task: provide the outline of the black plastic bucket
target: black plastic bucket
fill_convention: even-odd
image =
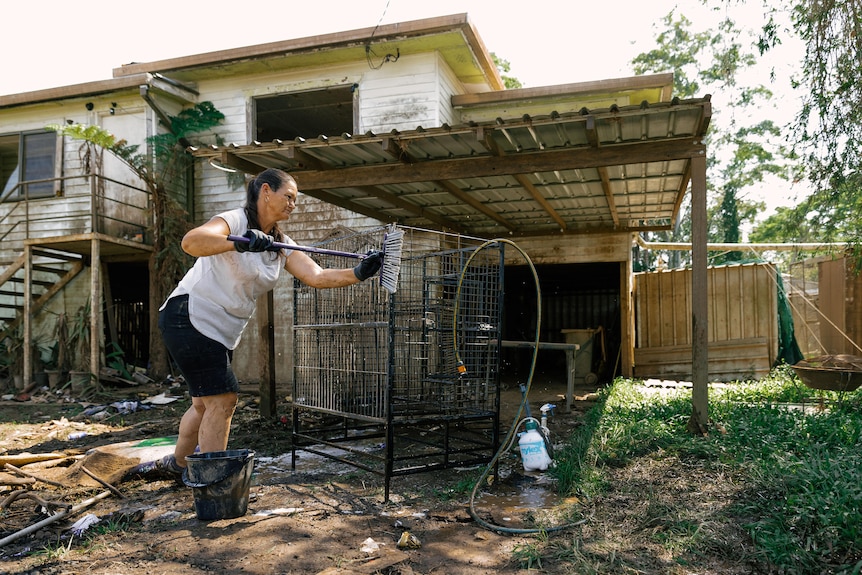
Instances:
[[[203,520],[230,519],[243,516],[247,511],[249,492],[254,464],[254,452],[247,449],[202,453],[197,453],[187,456],[187,468],[183,475],[184,484],[193,489],[195,509],[198,519]]]

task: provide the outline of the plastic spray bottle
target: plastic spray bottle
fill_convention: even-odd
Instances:
[[[528,419],[526,422],[526,432],[521,435],[519,441],[519,447],[522,459],[523,466],[526,471],[546,471],[552,460],[547,452],[544,438],[538,430],[538,425],[534,419]]]

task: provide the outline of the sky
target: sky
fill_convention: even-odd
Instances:
[[[609,5],[571,0],[528,0],[516,10],[500,0],[317,0],[306,2],[275,0],[183,2],[174,0],[88,0],[84,3],[61,0],[16,0],[3,7],[4,26],[0,38],[0,96],[112,78],[113,69],[129,62],[147,62],[214,51],[466,12],[489,51],[510,63],[509,75],[519,79],[524,87],[536,87],[632,76],[630,61],[638,54],[652,49],[660,20],[673,9],[683,14],[700,30],[723,14],[724,8],[708,9],[698,0],[625,0]],[[762,192],[771,210],[776,205],[789,205],[795,194],[783,189]],[[717,105],[723,95],[712,94]],[[792,110],[793,106],[780,106],[776,108]],[[738,22],[744,21],[742,16],[733,17]],[[791,58],[788,67],[799,61]]]
[[[632,75],[627,62],[651,44],[654,23],[680,3],[686,15],[707,12],[697,0],[674,0],[626,1],[624,11],[617,8],[599,13],[578,1],[550,0],[531,0],[516,12],[499,0],[317,0],[309,3],[266,0],[240,1],[210,0],[203,2],[104,0],[88,0],[84,3],[61,0],[17,0],[4,6],[0,48],[3,54],[0,94],[10,94],[111,78],[113,69],[129,62],[146,62],[188,55],[451,14],[467,13],[489,50],[512,63],[511,73],[527,87],[570,83]],[[615,38],[620,40],[608,46],[607,40]]]

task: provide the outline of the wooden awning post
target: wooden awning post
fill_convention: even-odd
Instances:
[[[90,317],[90,370],[91,378],[98,380],[100,369],[100,352],[101,338],[100,321],[102,312],[101,283],[100,273],[101,267],[101,247],[99,237],[94,237],[91,241],[91,252]]]
[[[257,316],[259,351],[259,372],[260,410],[261,416],[271,418],[277,414],[277,408],[275,364],[274,292],[271,290],[257,302]]]
[[[707,230],[706,171],[706,159],[705,155],[693,157],[691,161],[692,223],[692,341],[692,423],[697,423],[694,427],[702,433],[707,429],[708,419],[708,331]]]
[[[32,284],[33,280],[32,273],[32,251],[29,245],[25,245],[24,250],[25,257],[24,274],[23,301],[23,334],[24,348],[19,352],[23,353],[23,384],[26,389],[33,377],[33,346],[31,345],[32,333],[32,308],[31,304]]]

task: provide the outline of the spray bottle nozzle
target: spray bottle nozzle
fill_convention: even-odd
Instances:
[[[552,416],[557,405],[549,404],[544,404],[540,409],[543,415],[544,415],[550,412]]]

